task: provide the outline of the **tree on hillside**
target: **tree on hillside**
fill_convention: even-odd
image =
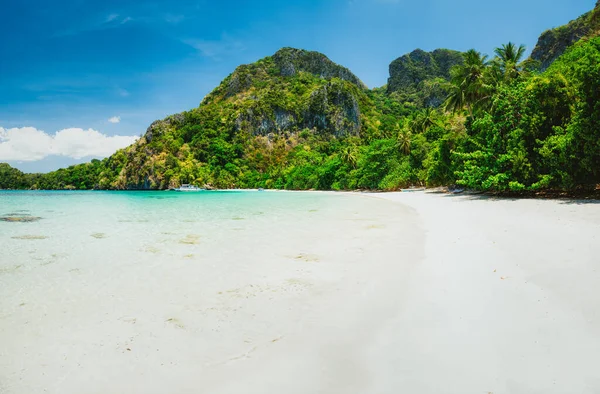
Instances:
[[[397,138],[399,150],[404,154],[406,155],[410,154],[412,139],[412,134],[410,130],[406,127],[404,127],[399,133]]]
[[[511,42],[495,49],[496,57],[489,62],[487,56],[473,49],[466,52],[464,64],[453,67],[451,71],[451,78],[450,93],[445,104],[445,109],[456,113],[466,108],[470,116],[479,110],[485,110],[490,108],[493,95],[497,91],[498,86],[512,81],[526,74],[528,62],[522,61],[526,49],[524,45],[518,45]]]
[[[451,84],[450,93],[445,105],[445,109],[456,112],[466,108],[472,116],[475,107],[485,101],[490,95],[489,84],[487,80],[487,71],[489,67],[487,56],[473,49],[465,52],[465,60],[463,65],[457,65],[451,69]]]
[[[427,131],[431,127],[437,123],[437,111],[430,107],[428,107],[423,110],[415,113],[409,123],[410,127],[409,128],[415,133],[423,133]]]
[[[513,80],[519,77],[525,69],[526,63],[522,61],[526,48],[524,45],[517,45],[511,42],[510,42],[495,49],[496,58],[493,61],[493,66],[497,67],[504,79],[504,81],[508,81]]]

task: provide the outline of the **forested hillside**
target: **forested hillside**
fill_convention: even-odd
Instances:
[[[107,158],[42,175],[27,175],[5,166],[0,168],[0,188],[163,189],[186,183],[222,188],[330,189],[338,190],[361,189],[393,190],[413,185],[457,185],[485,191],[520,191],[594,189],[600,182],[600,120],[600,38],[595,38],[596,9],[569,25],[543,34],[531,58],[525,59],[525,48],[512,43],[500,45],[491,58],[473,49],[464,53],[442,49],[431,52],[417,50],[394,61],[390,67],[390,78],[387,86],[370,90],[349,70],[332,62],[322,54],[287,47],[253,64],[240,66],[203,100],[198,108],[154,122],[137,142]]]

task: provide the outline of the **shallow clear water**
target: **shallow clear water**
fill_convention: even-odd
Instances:
[[[130,392],[163,393],[182,384],[177,375],[196,376],[201,370],[207,380],[226,361],[252,350],[320,323],[316,313],[354,315],[339,307],[346,294],[371,285],[368,278],[389,265],[389,251],[412,243],[410,233],[400,236],[405,212],[396,205],[368,197],[330,193],[254,192],[0,192],[0,216],[40,217],[36,222],[0,222],[0,393],[29,393]],[[163,371],[169,365],[168,379],[151,382],[142,377]],[[110,386],[116,382],[131,382],[132,386]],[[103,380],[94,380],[101,369]]]
[[[141,270],[152,266],[167,269],[166,264],[175,265],[195,261],[225,264],[221,269],[239,269],[240,259],[250,259],[270,252],[293,256],[311,256],[311,250],[328,241],[325,235],[329,230],[334,238],[345,239],[338,236],[340,221],[377,228],[376,217],[372,223],[362,223],[361,212],[373,213],[367,207],[377,205],[369,199],[323,193],[248,192],[235,191],[187,193],[165,192],[72,192],[34,191],[30,192],[0,192],[0,217],[8,215],[40,219],[34,222],[0,222],[0,285],[12,280],[22,281],[25,288],[44,275],[45,286],[60,285],[61,281],[77,281],[73,273],[96,273],[103,271],[115,272],[133,265]],[[0,294],[5,297],[14,297],[14,294]]]
[[[3,248],[2,258],[5,262],[10,259],[14,264],[25,264],[31,259],[45,259],[53,255],[66,257],[78,252],[87,252],[78,257],[91,261],[98,256],[92,253],[100,252],[106,257],[113,254],[120,255],[147,250],[158,252],[189,254],[191,246],[220,241],[232,241],[243,232],[263,231],[262,236],[268,238],[270,232],[283,221],[310,221],[316,222],[336,216],[348,214],[344,209],[353,210],[352,198],[315,193],[224,192],[177,193],[170,192],[0,192],[0,217],[7,215],[40,218],[37,222],[0,222],[0,238]]]

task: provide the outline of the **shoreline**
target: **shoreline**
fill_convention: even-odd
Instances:
[[[434,188],[419,188],[414,190],[406,189],[389,191],[377,190],[298,190],[276,189],[238,189],[234,188],[228,189],[219,189],[201,190],[201,192],[308,192],[350,194],[383,194],[406,193],[416,193],[423,192],[429,194],[451,195],[474,196],[481,196],[486,198],[511,199],[558,200],[582,200],[591,201],[600,200],[600,186],[593,190],[574,190],[570,191],[554,190],[546,190],[535,192],[505,192],[479,191],[467,190],[459,192],[455,192],[445,187],[436,187]],[[139,193],[162,192],[171,192],[174,190],[166,189],[127,189],[123,190],[111,189],[89,189],[83,190],[61,189],[0,189],[0,192],[25,192],[29,191],[52,192],[126,192]]]

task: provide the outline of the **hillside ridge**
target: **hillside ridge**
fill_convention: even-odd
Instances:
[[[495,192],[537,192],[541,190],[569,190],[593,188],[600,183],[600,149],[596,126],[600,121],[596,103],[600,101],[597,75],[600,71],[600,38],[595,38],[598,15],[597,8],[564,27],[568,40],[553,40],[554,34],[544,33],[548,50],[546,58],[539,58],[540,49],[534,52],[541,67],[548,67],[541,74],[523,58],[524,48],[511,43],[498,46],[492,59],[472,49],[463,53],[447,49],[437,49],[431,52],[418,49],[396,59],[390,65],[390,77],[385,87],[369,89],[348,69],[335,63],[322,53],[286,47],[253,63],[239,66],[205,97],[198,107],[153,122],[135,143],[106,158],[44,174],[24,174],[6,165],[0,168],[0,187],[51,189],[168,189],[186,183],[219,188],[253,188],[351,190],[358,189],[395,190],[413,185],[426,186],[454,185]]]

